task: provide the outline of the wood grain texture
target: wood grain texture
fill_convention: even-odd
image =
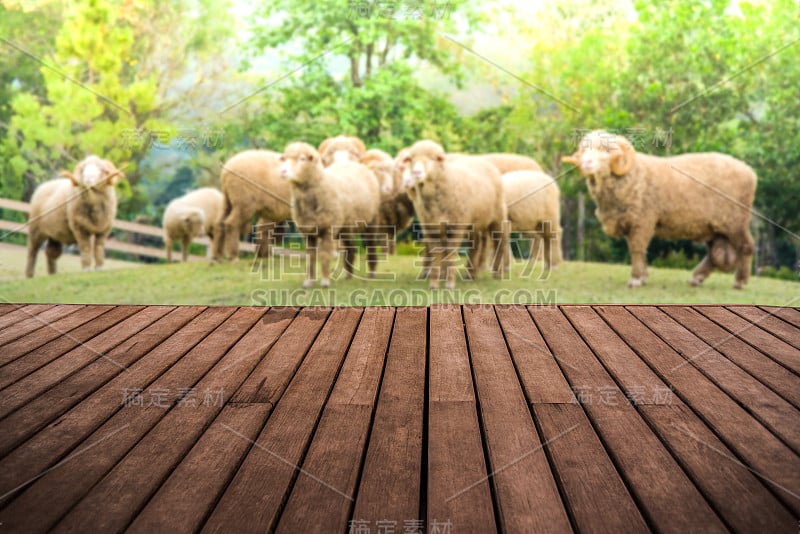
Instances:
[[[779,532],[795,530],[800,510],[800,310],[766,306],[460,306],[347,308],[34,305],[0,304],[0,525],[11,532],[165,531],[547,532]]]

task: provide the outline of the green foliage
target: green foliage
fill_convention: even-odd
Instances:
[[[535,156],[558,180],[567,201],[586,187],[572,167],[561,168],[560,156],[573,152],[582,134],[592,129],[601,128],[628,136],[639,151],[661,155],[705,151],[722,151],[749,162],[759,176],[756,204],[761,213],[789,231],[777,230],[777,241],[791,244],[790,248],[773,243],[773,250],[784,251],[776,260],[784,264],[794,261],[800,217],[795,198],[800,198],[800,130],[797,88],[800,84],[800,67],[796,61],[798,45],[797,4],[791,1],[736,3],[720,0],[700,3],[688,0],[652,3],[637,0],[630,10],[594,0],[579,0],[543,6],[527,28],[531,43],[531,68],[520,75],[531,85],[521,88],[506,122],[491,130],[492,146],[516,146]],[[602,257],[615,256],[602,234],[593,234],[593,209],[587,209],[587,236],[589,247]],[[657,245],[660,253],[685,249],[685,244],[667,243]],[[565,209],[564,219],[574,226],[576,213]]]

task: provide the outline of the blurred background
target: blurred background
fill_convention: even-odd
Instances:
[[[799,8],[796,0],[715,1],[443,1],[276,0],[260,3],[208,0],[91,0],[85,1],[1,0],[0,9],[0,198],[28,201],[35,187],[92,152],[124,165],[128,180],[119,186],[119,218],[158,225],[166,202],[192,188],[218,184],[221,163],[239,150],[256,147],[281,151],[290,140],[317,142],[345,132],[392,153],[423,137],[438,140],[451,152],[519,152],[536,158],[559,182],[562,192],[565,259],[620,263],[628,260],[626,243],[606,237],[594,216],[594,205],[578,172],[562,176],[560,156],[573,153],[582,134],[598,127],[630,137],[638,151],[662,155],[706,151],[722,151],[748,162],[759,175],[753,231],[757,240],[756,271],[763,275],[797,280],[800,255],[800,115]],[[689,242],[653,241],[648,252],[653,266],[693,268],[704,249]],[[0,219],[25,221],[23,213],[0,209]],[[3,241],[25,243],[25,235],[4,234]]]

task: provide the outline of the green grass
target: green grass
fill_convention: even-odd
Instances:
[[[0,301],[22,302],[141,304],[264,305],[426,305],[436,303],[528,303],[551,304],[582,303],[741,303],[797,306],[800,302],[800,283],[754,277],[742,292],[732,289],[733,275],[715,273],[698,289],[687,284],[690,274],[688,270],[651,268],[648,285],[638,289],[628,289],[629,266],[566,261],[546,279],[539,279],[541,269],[538,264],[531,276],[522,276],[526,263],[516,262],[509,280],[494,280],[489,272],[482,272],[475,282],[459,280],[456,290],[429,291],[427,281],[418,279],[418,259],[413,256],[388,257],[378,268],[382,276],[393,279],[376,280],[335,278],[331,288],[302,290],[304,259],[283,257],[270,259],[265,270],[254,267],[252,260],[216,265],[204,263],[145,265],[112,261],[108,270],[90,273],[74,272],[77,258],[68,255],[59,262],[60,274],[53,276],[39,275],[30,281],[22,277],[23,259],[11,258],[3,248],[4,256],[0,266]]]

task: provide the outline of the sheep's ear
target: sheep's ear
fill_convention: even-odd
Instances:
[[[632,167],[635,159],[635,150],[629,141],[625,138],[620,136],[616,136],[615,142],[617,150],[612,155],[610,163],[610,168],[613,173],[618,176],[621,176],[628,173]]]
[[[561,161],[565,163],[569,163],[578,167],[579,161],[576,154],[572,154],[574,155],[566,156],[561,157]]]
[[[69,171],[64,170],[59,173],[59,176],[67,178],[69,178],[73,184],[77,186],[80,185],[80,184],[74,173],[70,171]]]

